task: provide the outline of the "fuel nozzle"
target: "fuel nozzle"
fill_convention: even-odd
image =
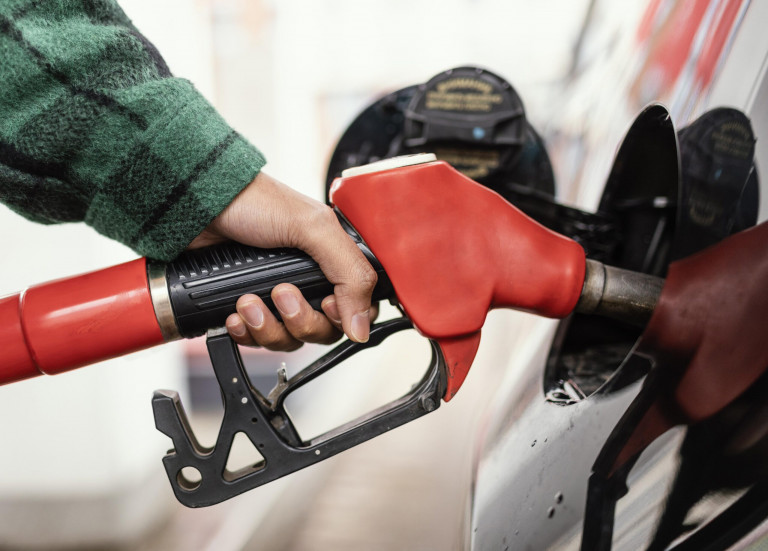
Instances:
[[[493,308],[511,308],[560,319],[575,311],[606,316],[641,325],[649,320],[664,280],[608,266],[585,258],[585,251],[576,241],[545,228],[501,197],[428,154],[393,159],[347,171],[336,181],[331,195],[343,226],[379,274],[373,300],[391,299],[398,302],[421,335],[439,342],[444,354],[451,359],[445,399],[449,400],[459,389],[474,359],[487,312]],[[0,367],[0,384],[44,374],[54,374],[182,337],[191,338],[223,325],[240,295],[257,293],[276,314],[270,295],[277,283],[294,283],[317,310],[323,298],[334,290],[312,258],[297,249],[261,249],[230,243],[186,253],[167,264],[140,259],[92,273],[38,285],[16,295],[0,299],[0,345],[8,358]]]
[[[160,264],[142,259],[91,273],[35,286],[21,293],[0,299],[0,347],[6,358],[0,366],[0,384],[43,374],[54,374],[178,338],[206,334],[210,359],[226,407],[216,446],[202,449],[192,431],[177,392],[157,390],[152,401],[156,426],[173,441],[173,449],[162,459],[178,501],[192,507],[208,506],[310,465],[431,412],[454,397],[462,385],[477,353],[482,327],[490,308],[513,308],[552,318],[564,318],[576,310],[642,324],[650,315],[661,288],[661,279],[606,266],[586,259],[584,249],[575,240],[545,228],[497,194],[430,155],[418,155],[345,172],[334,184],[332,198],[342,224],[379,274],[373,300],[395,300],[407,316],[374,324],[368,343],[345,341],[289,378],[283,376],[275,391],[264,397],[250,382],[236,346],[222,326],[242,294],[257,293],[271,309],[270,291],[282,281],[296,285],[315,309],[334,288],[311,257],[296,249],[258,249],[232,243],[186,252],[170,263]],[[432,356],[424,376],[407,394],[359,418],[309,440],[302,439],[285,407],[287,396],[360,351],[379,345],[392,334],[414,328],[429,340]],[[235,435],[242,432],[257,446],[265,461],[236,472],[226,471],[227,458]],[[201,480],[187,480],[182,472],[187,468],[198,470]]]
[[[575,311],[579,313],[599,315],[643,327],[647,324],[650,319],[662,290],[665,280],[655,276],[606,265],[598,261],[586,259],[584,284]]]

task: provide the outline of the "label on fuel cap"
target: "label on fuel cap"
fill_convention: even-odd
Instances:
[[[343,170],[341,176],[344,178],[394,169],[436,161],[437,159],[433,153],[419,153],[421,154],[406,155],[385,159],[364,165],[350,168]]]

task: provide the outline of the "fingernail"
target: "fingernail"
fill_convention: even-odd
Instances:
[[[227,328],[230,333],[235,336],[241,337],[246,335],[247,331],[245,326],[242,321],[238,315],[237,319],[227,323]]]
[[[341,320],[338,312],[338,308],[335,299],[329,297],[323,304],[323,309],[327,316],[335,323],[340,324]]]
[[[369,316],[367,312],[365,313],[359,313],[354,315],[352,319],[351,326],[352,339],[361,343],[367,342],[369,338]]]
[[[264,317],[262,312],[259,306],[254,302],[245,304],[241,308],[242,314],[248,324],[255,328],[259,328],[264,322]]]
[[[291,318],[299,314],[300,308],[298,300],[292,292],[284,292],[282,293],[276,293],[274,297],[275,304],[283,317]]]

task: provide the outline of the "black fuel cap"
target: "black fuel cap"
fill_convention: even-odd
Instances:
[[[466,66],[441,72],[423,84],[410,86],[384,96],[365,109],[350,125],[339,141],[330,162],[327,177],[327,187],[346,168],[400,155],[423,153],[434,153],[438,159],[447,162],[467,176],[493,189],[513,203],[522,194],[538,193],[553,198],[555,190],[554,175],[543,141],[527,120],[521,99],[510,83],[494,73],[483,68]]]

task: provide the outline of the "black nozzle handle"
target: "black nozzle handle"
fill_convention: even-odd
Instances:
[[[297,286],[312,307],[319,311],[321,302],[327,296],[333,294],[333,286],[326,278],[315,261],[307,254],[297,249],[262,249],[231,242],[182,253],[178,258],[164,266],[164,275],[175,328],[162,327],[165,334],[190,338],[202,335],[209,329],[224,326],[227,317],[235,311],[236,300],[244,294],[254,294],[260,297],[276,316],[280,317],[271,299],[271,290],[280,283],[290,283]],[[392,298],[395,294],[382,266],[354,230],[342,220],[342,224],[377,272],[378,281],[373,294],[374,301]]]

